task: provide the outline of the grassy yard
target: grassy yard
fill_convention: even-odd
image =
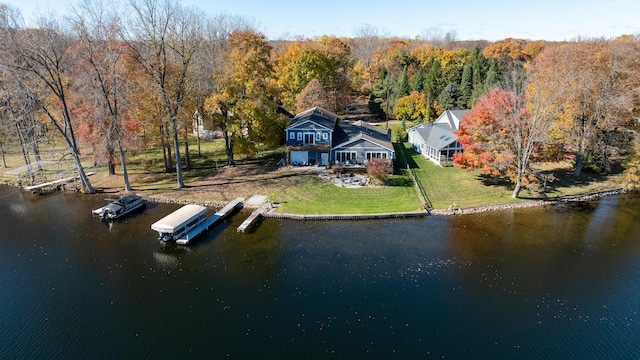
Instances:
[[[399,186],[352,188],[342,188],[324,181],[314,174],[305,178],[299,178],[303,180],[296,186],[284,189],[276,197],[281,204],[278,212],[297,214],[366,214],[396,212],[408,212],[420,210],[420,201],[413,186],[405,184]]]
[[[472,172],[452,167],[439,167],[417,152],[410,150],[410,144],[405,142],[404,147],[405,154],[410,165],[414,170],[416,176],[422,183],[432,204],[435,209],[446,209],[450,206],[457,206],[461,208],[495,204],[502,204],[520,201],[511,199],[511,191],[504,186],[488,185],[484,184],[478,172]]]
[[[446,209],[450,206],[457,206],[461,208],[501,204],[506,204],[520,202],[524,200],[574,196],[605,190],[620,188],[621,174],[605,175],[585,173],[577,179],[572,176],[571,164],[565,162],[539,165],[539,169],[548,174],[553,174],[553,179],[548,182],[547,192],[543,194],[525,189],[521,191],[519,199],[512,199],[513,185],[502,183],[496,185],[484,178],[479,171],[469,171],[453,167],[440,167],[425,158],[420,154],[410,149],[410,143],[404,143],[404,150],[409,163],[422,183],[435,209]]]

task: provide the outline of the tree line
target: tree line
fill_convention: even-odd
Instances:
[[[575,153],[577,174],[585,164],[607,169],[613,156],[624,148],[625,134],[637,116],[637,39],[631,35],[612,40],[589,39],[558,43],[509,39],[491,43],[484,41],[457,41],[454,36],[403,39],[381,36],[376,26],[364,25],[356,30],[352,39],[327,36],[310,39],[269,40],[257,30],[257,24],[239,15],[208,15],[197,8],[183,6],[179,0],[130,0],[118,8],[101,0],[82,0],[63,18],[50,13],[36,17],[35,25],[27,26],[19,10],[0,4],[0,152],[4,142],[19,142],[26,165],[39,162],[41,145],[61,137],[69,150],[86,191],[94,192],[80,162],[82,154],[91,153],[95,164],[106,163],[111,174],[118,163],[123,169],[125,190],[129,190],[125,155],[153,146],[162,147],[165,171],[176,173],[177,186],[183,188],[182,171],[190,166],[188,140],[195,122],[220,131],[224,139],[228,165],[233,165],[235,154],[254,154],[258,148],[281,145],[289,115],[317,105],[339,113],[356,98],[363,99],[372,118],[431,123],[444,109],[473,109],[474,119],[485,119],[490,115],[512,113],[511,119],[537,129],[519,128],[506,123],[493,123],[494,133],[513,133],[519,143],[501,143],[471,126],[461,130],[460,137],[467,150],[456,162],[461,166],[477,168],[495,176],[510,176],[518,184],[530,177],[529,159],[548,158],[566,152]],[[507,152],[518,148],[526,138],[529,142],[520,155]]]

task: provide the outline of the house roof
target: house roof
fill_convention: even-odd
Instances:
[[[343,147],[356,142],[362,139],[394,152],[393,146],[389,138],[388,133],[378,128],[360,120],[349,123],[343,122],[339,124],[338,129],[334,135],[335,137],[334,144],[334,148]]]
[[[448,124],[450,128],[454,130],[454,131],[459,129],[459,125],[461,121],[464,114],[470,110],[445,110],[434,122],[434,124]]]
[[[415,131],[422,139],[424,143],[436,149],[441,149],[446,147],[457,140],[457,136],[453,133],[458,130],[462,116],[470,110],[447,110],[438,117],[434,123],[430,124],[420,124],[409,129],[409,131]]]
[[[310,121],[332,130],[334,130],[337,122],[337,115],[320,107],[316,106],[316,107],[306,110],[296,115],[292,118],[287,126],[287,129],[295,127],[305,122]]]

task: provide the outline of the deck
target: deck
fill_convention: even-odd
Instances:
[[[245,199],[240,197],[235,199],[228,204],[202,223],[187,233],[183,238],[176,240],[176,243],[182,245],[186,245],[190,243],[190,241],[197,237],[201,234],[217,224],[227,217],[229,213],[233,210],[238,207],[242,207],[242,203]]]

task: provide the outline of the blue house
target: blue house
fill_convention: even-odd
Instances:
[[[395,153],[388,133],[361,121],[350,122],[338,120],[337,115],[319,107],[314,107],[298,114],[293,117],[286,128],[287,162],[293,165],[320,165],[324,166],[339,165],[351,167],[364,166],[370,158],[395,159]]]

